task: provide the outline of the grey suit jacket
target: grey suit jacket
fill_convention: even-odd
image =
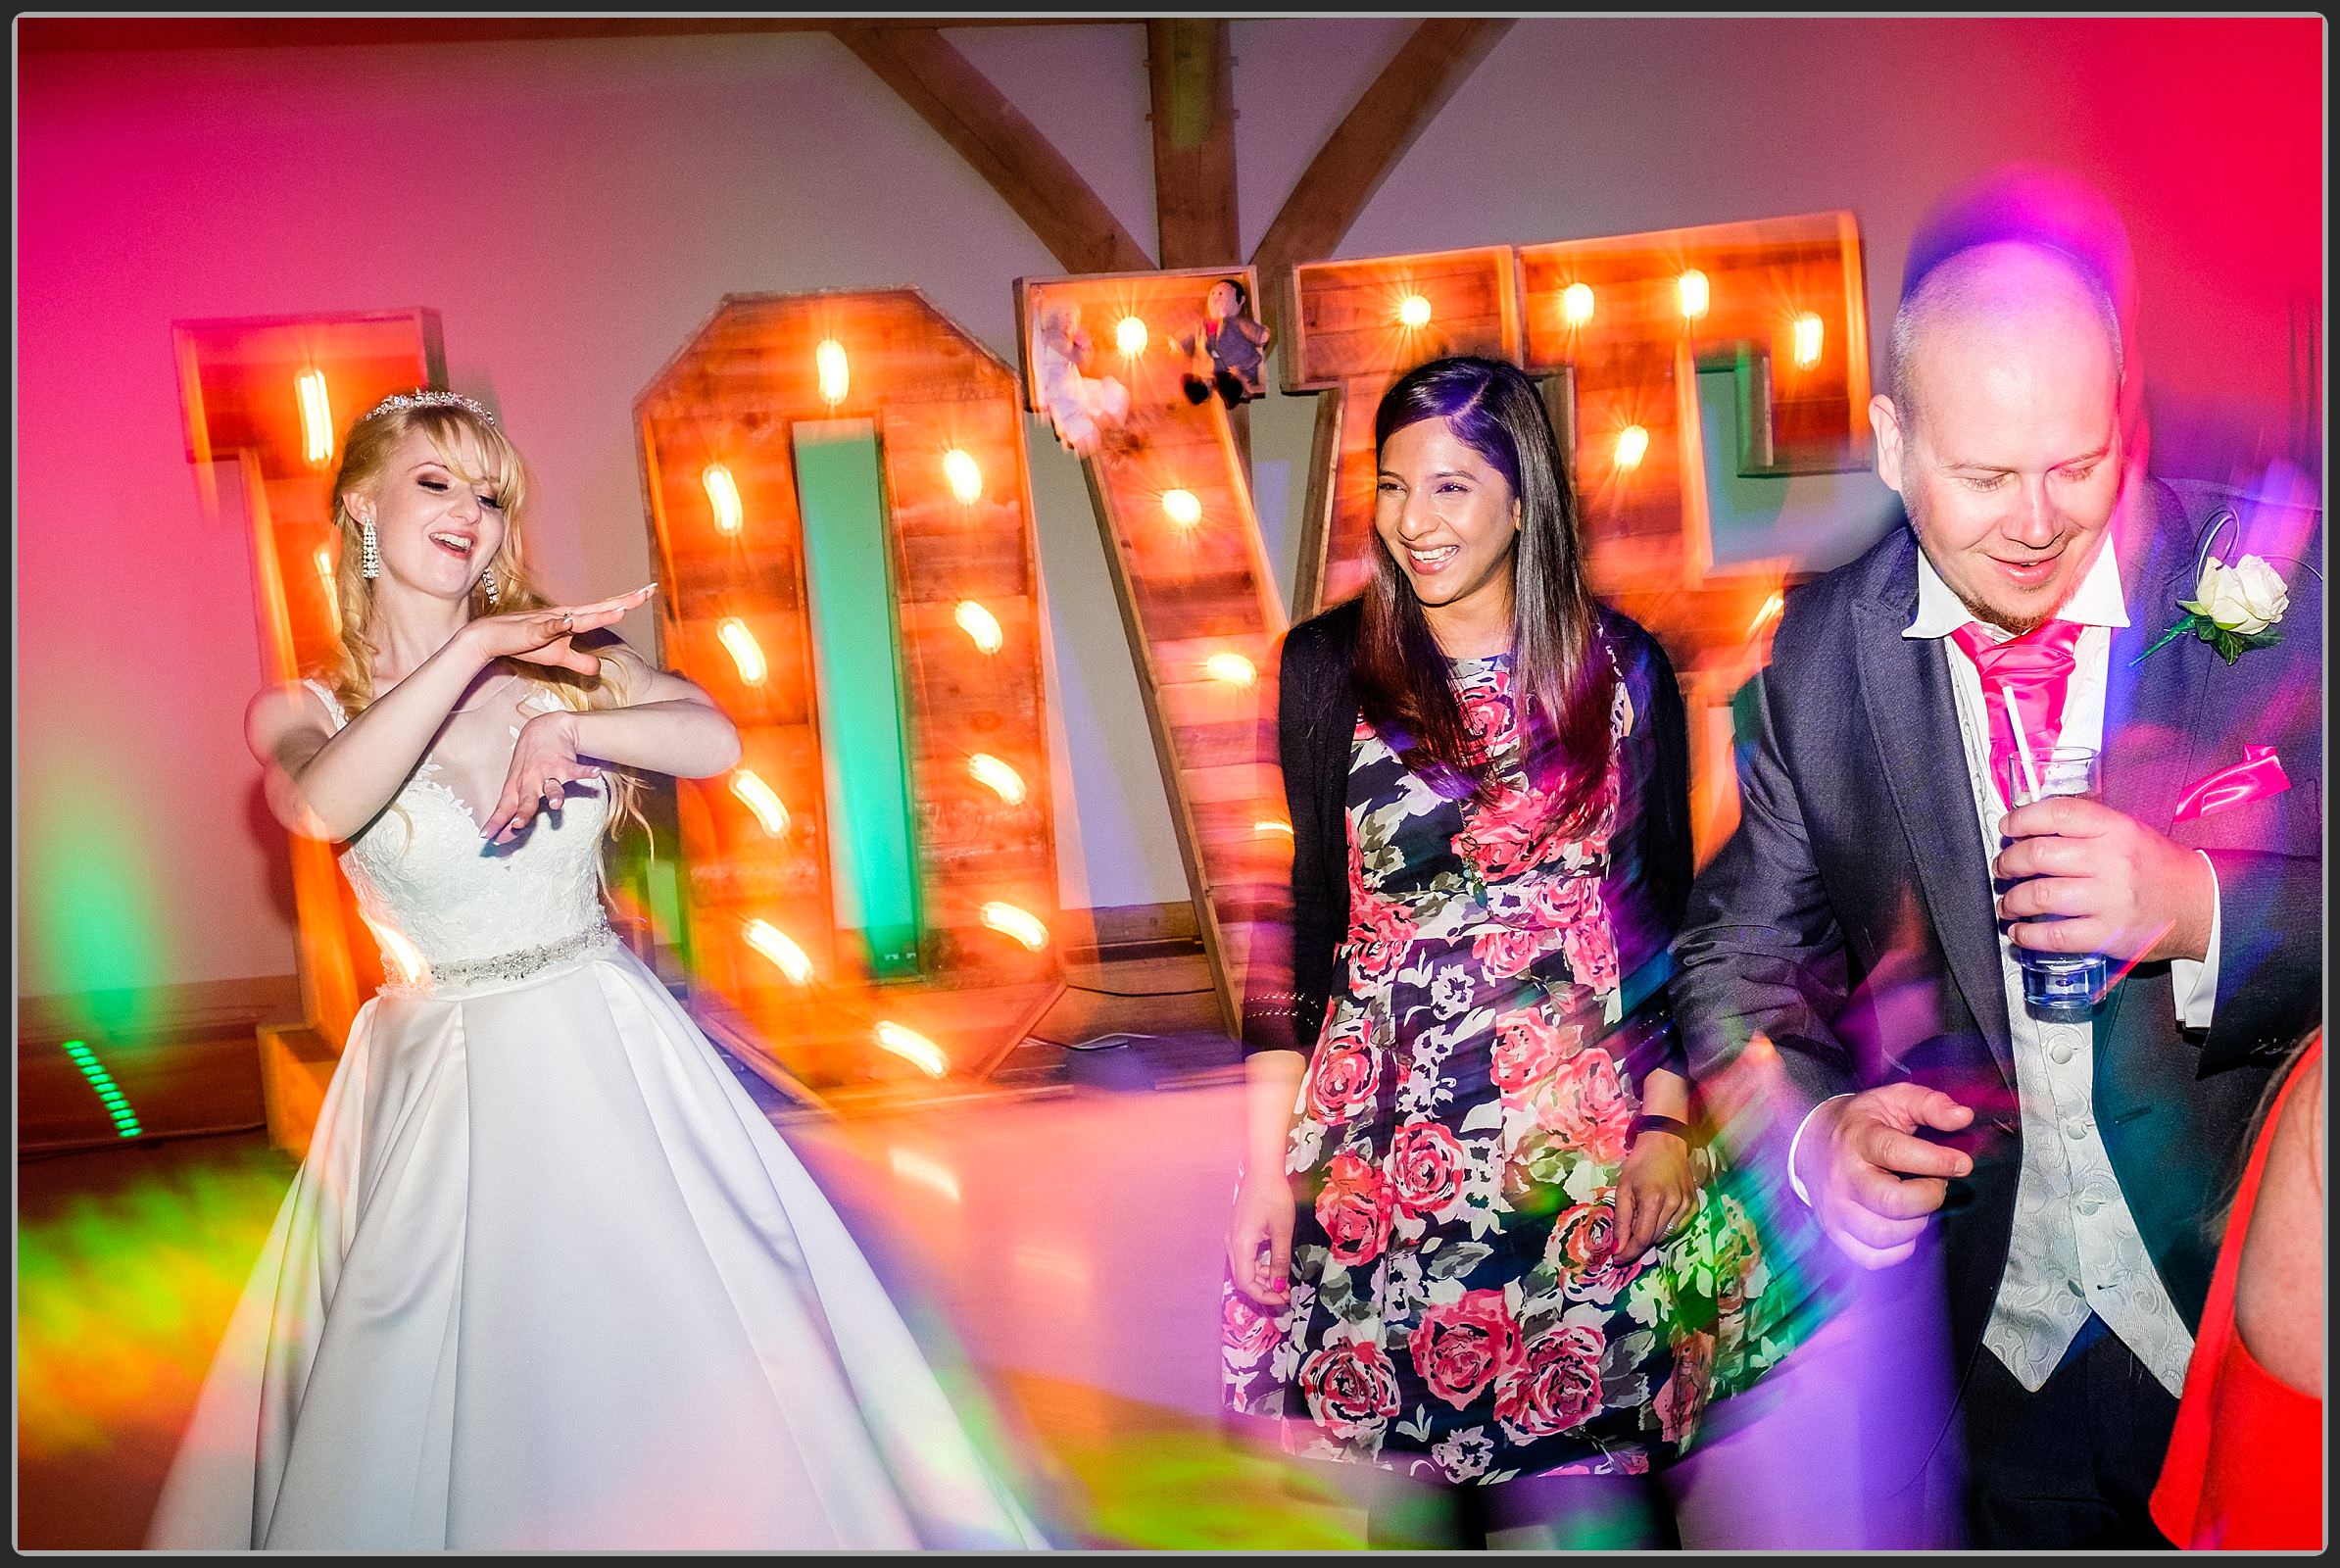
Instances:
[[[2021,1152],[2016,1085],[1988,861],[1974,811],[1942,641],[1904,638],[1916,605],[1916,538],[1903,526],[1857,560],[1791,593],[1739,747],[1740,826],[1697,880],[1676,953],[1675,1006],[1694,1079],[1706,1083],[1745,1059],[1754,1034],[1771,1110],[1742,1135],[1743,1156],[1783,1164],[1791,1134],[1812,1107],[1830,1096],[1906,1078],[1942,1089],[1978,1111],[1960,1143],[1977,1161],[1937,1221],[1954,1348],[1966,1361],[1979,1342],[2006,1257]],[[2174,1302],[2197,1323],[2216,1252],[2218,1216],[2269,1068],[2321,1014],[2321,585],[2296,565],[2283,564],[2291,597],[2278,647],[2246,652],[2232,667],[2190,635],[2134,663],[2190,596],[2201,525],[2229,494],[2149,481],[2139,536],[2117,539],[2130,624],[2113,639],[2101,772],[2106,803],[2212,858],[2221,890],[2221,952],[2214,1023],[2201,1034],[2179,1029],[2169,963],[2137,964],[2094,1018],[2096,1117],[2125,1199]],[[2171,818],[2188,785],[2242,759],[2243,744],[2273,745],[2292,785],[2288,792],[2176,825]],[[2273,548],[2248,538],[2222,558]]]

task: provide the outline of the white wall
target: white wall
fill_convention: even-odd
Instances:
[[[631,587],[651,574],[628,411],[635,395],[727,292],[910,284],[1012,361],[1011,278],[1060,270],[991,189],[832,38],[805,32],[681,39],[19,56],[18,709],[21,993],[279,974],[293,965],[288,900],[238,726],[259,670],[248,566],[233,521],[206,522],[184,455],[169,350],[171,320],[424,305],[441,313],[452,384],[496,405],[540,475],[539,559],[554,589],[581,596]],[[2129,216],[2139,256],[2145,360],[2173,402],[2284,408],[2291,311],[2321,308],[2320,23],[1620,20],[1521,22],[1392,172],[1340,250],[1344,255],[1549,240],[1849,206],[1863,222],[1873,322],[1888,316],[1910,228],[1936,194],[2008,157],[2056,162],[2101,183]],[[1101,906],[1173,901],[1186,892],[1097,534],[1077,470],[1036,422],[1029,427],[1057,681],[1057,799],[1066,902]],[[1153,242],[1142,27],[961,28],[953,39],[1064,151],[1142,245]],[[1313,152],[1412,25],[1378,19],[1236,22],[1240,228],[1253,245]],[[1288,586],[1313,408],[1271,396],[1252,420],[1263,523]],[[1884,516],[1837,516],[1811,558],[1837,560]]]

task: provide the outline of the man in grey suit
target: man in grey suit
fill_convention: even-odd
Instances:
[[[1866,1269],[1938,1274],[1965,1447],[1965,1516],[1974,1545],[2057,1548],[2165,1544],[2147,1515],[2218,1246],[2218,1220],[2269,1068],[2321,1014],[2320,603],[2309,571],[2314,514],[2148,478],[2124,408],[2122,333],[2099,267],[2037,240],[1995,238],[1939,256],[1906,284],[1893,328],[1890,393],[1873,400],[1877,468],[1909,518],[1860,559],[1790,594],[1739,756],[1741,824],[1697,881],[1678,948],[1675,1005],[1698,1081],[1752,1063],[1766,1068],[1774,1114],[1749,1155],[1773,1160],[1840,1253]],[[2147,651],[2192,598],[2210,546],[2230,565],[2248,551],[2288,583],[2288,605],[2234,660],[2191,633]],[[2043,1015],[2024,1004],[2017,951],[2106,954],[2112,980],[2089,1013]],[[2028,800],[2003,780],[2056,744],[2099,750],[2102,798]]]

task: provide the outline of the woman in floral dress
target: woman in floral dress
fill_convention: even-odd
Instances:
[[[1398,381],[1379,406],[1375,572],[1366,593],[1292,629],[1281,659],[1280,750],[1295,840],[1289,954],[1255,953],[1244,1029],[1251,1101],[1248,1161],[1230,1235],[1224,1354],[1231,1403],[1277,1419],[1295,1453],[1379,1467],[1367,1511],[1373,1544],[1470,1544],[1485,1528],[1555,1528],[1594,1493],[1641,1513],[1640,1544],[1669,1536],[1645,1477],[1688,1445],[1708,1396],[1777,1355],[1757,1309],[1768,1276],[1744,1207],[1707,1181],[1665,995],[1666,949],[1690,882],[1684,714],[1670,663],[1645,631],[1594,603],[1584,584],[1574,500],[1540,396],[1515,366],[1469,357],[1427,364]]]

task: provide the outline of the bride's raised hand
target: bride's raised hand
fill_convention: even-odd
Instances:
[[[658,586],[655,582],[626,594],[589,604],[515,612],[478,617],[466,623],[460,635],[469,640],[484,662],[505,657],[592,675],[600,670],[600,662],[592,653],[572,646],[574,636],[615,623],[626,612],[646,602]]]
[[[560,812],[570,783],[588,783],[602,776],[599,768],[580,760],[577,751],[576,713],[564,709],[533,715],[520,729],[503,790],[481,833],[492,843],[502,844],[518,835],[539,812]]]

